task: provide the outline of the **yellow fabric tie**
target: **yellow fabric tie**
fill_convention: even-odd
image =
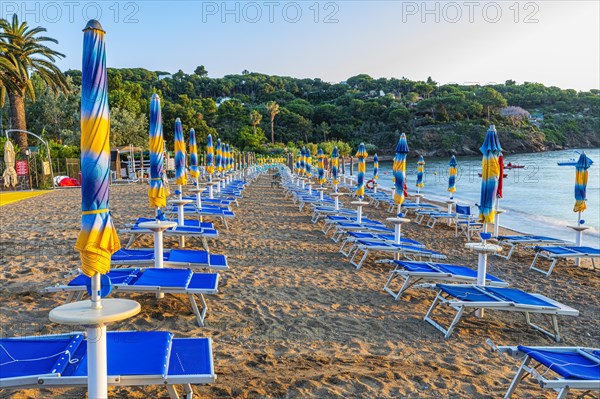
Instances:
[[[84,215],[99,214],[108,212],[110,210],[106,209],[100,209],[96,210],[84,211],[83,210],[82,215]]]

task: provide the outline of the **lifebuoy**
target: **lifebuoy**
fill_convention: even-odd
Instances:
[[[366,187],[369,189],[373,189],[375,185],[375,180],[372,179],[366,182]]]

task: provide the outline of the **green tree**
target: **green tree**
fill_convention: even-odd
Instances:
[[[137,115],[127,110],[118,108],[111,108],[111,133],[110,137],[111,141],[111,146],[123,146],[131,144],[138,147],[147,148],[148,146],[148,121],[146,115]]]
[[[262,119],[262,115],[256,110],[252,110],[250,114],[250,121],[253,128],[253,131],[256,136],[257,130],[257,125],[259,125]]]
[[[263,130],[259,127],[250,128],[249,126],[245,126],[240,130],[237,145],[245,151],[258,151],[261,149],[261,145],[266,141],[266,138]]]
[[[490,113],[493,113],[497,111],[501,108],[507,106],[507,100],[496,90],[490,87],[482,87],[476,94],[477,101],[485,107],[487,114],[487,118],[490,119]]]
[[[0,41],[4,42],[4,64],[10,63],[11,67],[3,71],[13,83],[9,86],[4,86],[9,98],[11,113],[11,124],[14,129],[27,130],[25,104],[26,94],[35,102],[35,93],[31,79],[31,74],[37,74],[46,84],[49,89],[57,93],[65,93],[68,89],[66,78],[54,62],[64,57],[64,55],[48,47],[46,43],[59,43],[55,39],[39,35],[47,30],[41,27],[30,29],[26,22],[20,23],[16,14],[14,14],[11,22],[0,18]],[[27,149],[27,134],[21,132],[16,138],[23,154]]]
[[[272,101],[271,101],[267,103],[266,107],[270,118],[271,124],[271,143],[273,144],[275,143],[274,134],[274,121],[275,117],[280,111],[279,106],[276,102]]]

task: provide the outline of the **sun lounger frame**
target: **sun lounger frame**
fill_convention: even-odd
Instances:
[[[423,281],[436,281],[434,280],[446,281],[458,283],[476,283],[476,278],[458,275],[446,272],[418,272],[405,270],[402,266],[397,264],[392,260],[384,260],[383,262],[391,264],[396,264],[396,266],[390,275],[383,289],[391,295],[397,301],[405,291]],[[509,285],[508,283],[491,280],[487,280],[487,284],[491,286],[501,287],[505,287]],[[397,280],[403,280],[400,288],[396,293],[391,287],[392,283]],[[426,262],[431,268],[436,264],[434,263]]]
[[[514,240],[509,237],[511,236],[502,236],[497,239],[499,245],[505,245],[510,247],[509,251],[505,254],[503,254],[503,251],[496,252],[495,255],[503,258],[509,260],[514,252],[515,252],[518,246],[532,247],[547,246],[557,246],[568,245],[569,243],[568,241],[547,237],[547,239],[536,239],[532,236],[529,240],[525,239],[526,236],[517,236],[521,239]]]
[[[204,327],[204,322],[208,308],[204,295],[218,294],[219,277],[219,273],[209,273],[216,276],[216,283],[214,289],[197,289],[191,288],[171,287],[144,285],[139,286],[115,283],[112,286],[115,293],[121,292],[130,293],[145,293],[162,294],[183,295],[187,296],[193,313],[199,326]],[[73,301],[80,301],[87,292],[87,288],[82,285],[71,286],[67,285],[57,285],[55,286],[47,287],[41,291],[47,293],[68,293],[65,303]],[[196,298],[201,302],[199,308]],[[139,270],[143,272],[144,268]]]
[[[108,386],[120,386],[118,387],[137,386],[164,385],[169,395],[170,399],[180,399],[175,386],[181,385],[184,389],[186,399],[193,399],[193,394],[192,385],[209,384],[215,382],[216,378],[214,371],[213,351],[211,338],[202,338],[209,340],[208,350],[209,368],[212,374],[191,374],[166,376],[158,375],[107,375]],[[0,389],[55,388],[59,388],[87,386],[88,382],[88,377],[84,376],[62,376],[58,373],[18,377],[4,378],[0,379]],[[85,335],[85,332],[74,332],[76,333],[35,336],[18,337],[18,339],[25,339],[38,340],[43,337],[44,338],[54,337],[58,339],[75,335]],[[198,338],[173,338],[173,340],[183,340],[196,339]]]
[[[553,308],[545,306],[538,306],[522,304],[518,304],[514,302],[510,302],[497,298],[499,301],[489,302],[463,301],[454,299],[450,299],[451,295],[445,295],[444,291],[439,289],[435,299],[423,319],[426,321],[444,334],[444,338],[449,338],[453,330],[460,320],[465,310],[472,308],[473,312],[479,309],[485,309],[523,313],[527,324],[538,331],[560,342],[560,335],[557,316],[561,315],[578,316],[580,312],[575,309],[546,297],[543,294],[530,294],[557,307]],[[453,309],[457,312],[448,328],[443,326],[432,318],[434,311],[440,304]],[[531,318],[531,314],[542,314],[550,316],[551,320],[550,324],[552,332],[532,322]],[[484,294],[494,297],[494,295],[487,292]],[[476,289],[481,291],[480,287],[472,285]]]
[[[564,254],[554,254],[549,252],[547,247],[538,246],[534,249],[536,250],[536,254],[529,269],[539,272],[543,274],[547,277],[551,274],[557,263],[561,259],[569,259],[574,258],[587,259],[591,259],[594,271],[596,268],[595,259],[600,258],[600,254],[587,254],[579,252],[575,252]],[[541,268],[536,266],[537,260],[540,258],[544,258],[550,260],[551,264],[547,270]],[[559,246],[560,248],[564,248],[568,249],[570,246]]]
[[[584,380],[561,378],[546,378],[545,373],[540,374],[538,369],[545,366],[523,352],[516,346],[501,346],[496,348],[500,352],[516,358],[522,359],[521,364],[510,385],[504,397],[506,399],[511,398],[519,384],[522,381],[528,376],[534,377],[538,382],[542,388],[547,388],[552,389],[557,392],[557,399],[565,399],[571,389],[578,390],[587,390],[580,398],[593,391],[600,391],[600,379],[596,380]],[[540,350],[547,350],[557,352],[571,352],[575,350],[584,356],[586,351],[594,351],[599,349],[593,348],[557,347],[531,347]],[[532,365],[532,361],[538,364]],[[597,361],[597,359],[592,360]]]

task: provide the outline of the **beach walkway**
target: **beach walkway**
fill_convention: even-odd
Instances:
[[[9,192],[3,191],[0,192],[0,207],[6,205],[13,203],[30,198],[45,194],[51,191],[49,190],[42,191],[13,191]]]

